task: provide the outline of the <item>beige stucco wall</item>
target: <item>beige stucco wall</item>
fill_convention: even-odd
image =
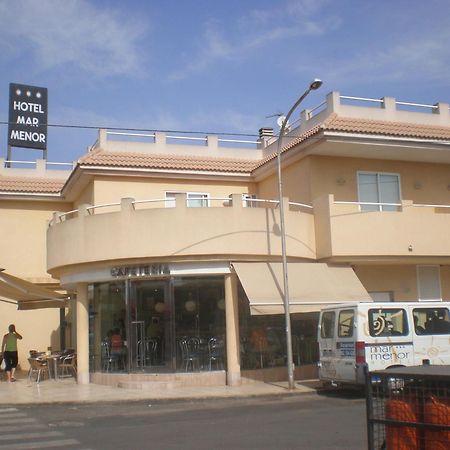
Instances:
[[[173,180],[153,178],[131,178],[119,177],[112,179],[109,177],[97,177],[94,182],[93,192],[93,196],[95,204],[102,204],[116,202],[125,197],[132,197],[137,200],[158,199],[164,198],[166,191],[198,192],[203,193],[208,193],[211,197],[224,198],[234,193],[253,193],[255,190],[253,183],[242,183],[207,180],[203,181]]]
[[[94,185],[93,183],[89,183],[81,192],[77,197],[75,201],[74,202],[74,207],[76,208],[81,204],[95,204],[94,189]]]
[[[357,171],[382,172],[400,174],[401,198],[405,200],[411,200],[415,203],[430,204],[445,204],[450,205],[450,166],[443,164],[433,164],[417,162],[396,161],[355,158],[338,158],[319,156],[311,157],[311,194],[312,200],[326,194],[333,193],[337,201],[358,201],[357,178]]]
[[[68,210],[72,206],[66,203],[38,201],[16,200],[0,201],[0,246],[1,250],[0,265],[7,273],[38,283],[54,281],[46,270],[46,235],[47,225],[52,216],[54,210]],[[55,350],[59,348],[59,309],[47,309],[27,311],[18,311],[16,306],[10,303],[0,302],[0,336],[6,333],[9,324],[14,323],[24,339],[19,343],[19,360],[21,367],[28,369],[27,355],[30,349],[44,351],[51,345]]]
[[[359,265],[355,266],[355,272],[367,290],[370,291],[386,292],[388,291],[392,292],[395,301],[416,301],[418,298],[417,275],[417,266],[413,264],[409,265],[397,265],[389,264],[387,265]],[[440,269],[441,292],[443,300],[450,301],[450,266],[442,265]]]
[[[440,209],[428,207],[415,207],[409,202],[403,202],[399,211],[373,212],[361,212],[357,205],[338,204],[334,203],[333,195],[321,197],[314,202],[314,210],[316,230],[318,258],[339,257],[418,257],[447,257],[450,253],[450,236],[448,232],[450,225],[450,212],[441,214]]]
[[[395,301],[415,301],[418,297],[417,290],[416,265],[356,265],[354,271],[368,292],[392,292]]]
[[[401,193],[401,198],[405,200],[411,200],[415,203],[424,204],[441,204],[450,205],[450,166],[445,164],[436,164],[415,162],[320,156],[308,156],[295,162],[287,167],[283,167],[283,186],[284,196],[289,197],[290,201],[310,204],[316,199],[324,195],[334,194],[336,201],[358,201],[357,175],[358,171],[393,173],[400,175]],[[260,198],[278,198],[276,173],[259,182],[257,188]]]
[[[67,208],[67,204],[62,204],[47,202],[15,201],[0,201],[0,240],[1,256],[0,267],[4,268],[7,272],[34,282],[41,282],[50,281],[50,277],[46,272],[46,231],[48,222],[54,210]]]
[[[282,174],[283,196],[288,197],[290,202],[297,202],[311,205],[311,185],[309,169],[310,171],[310,158],[305,158],[283,168]],[[275,173],[259,182],[257,188],[259,197],[269,199],[278,199],[278,181],[276,173]]]

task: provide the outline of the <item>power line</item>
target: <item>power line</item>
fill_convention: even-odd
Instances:
[[[168,130],[145,128],[138,128],[116,127],[95,126],[83,125],[54,124],[47,124],[48,127],[60,128],[83,129],[92,130],[105,129],[113,131],[147,132],[161,132],[166,133],[189,134],[217,135],[228,136],[255,137],[259,137],[259,134],[248,133],[228,132],[197,131],[176,130],[166,129]],[[0,121],[0,125],[9,125],[11,124],[16,125],[16,122]]]

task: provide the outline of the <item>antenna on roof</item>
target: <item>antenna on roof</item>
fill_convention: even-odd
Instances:
[[[277,125],[281,128],[283,124],[286,119],[286,116],[282,115],[280,115],[277,120]],[[289,121],[287,121],[285,127],[285,131],[288,132],[291,130],[291,126]]]

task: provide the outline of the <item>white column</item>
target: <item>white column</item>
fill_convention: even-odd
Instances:
[[[88,294],[87,283],[77,283],[76,317],[77,337],[76,336],[77,348],[77,380],[78,384],[89,384],[89,334]]]
[[[238,304],[237,276],[234,272],[229,274],[225,275],[225,303],[226,325],[227,379],[227,385],[234,386],[241,384],[240,361],[240,350],[239,327]]]

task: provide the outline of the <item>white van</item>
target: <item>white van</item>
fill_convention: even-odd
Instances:
[[[322,308],[319,319],[318,338],[320,356],[319,367],[319,378],[324,382],[336,385],[345,384],[363,384],[365,366],[370,371],[386,369],[392,367],[420,365],[424,364],[439,365],[450,365],[450,331],[449,302],[430,302],[365,302],[343,303]]]

